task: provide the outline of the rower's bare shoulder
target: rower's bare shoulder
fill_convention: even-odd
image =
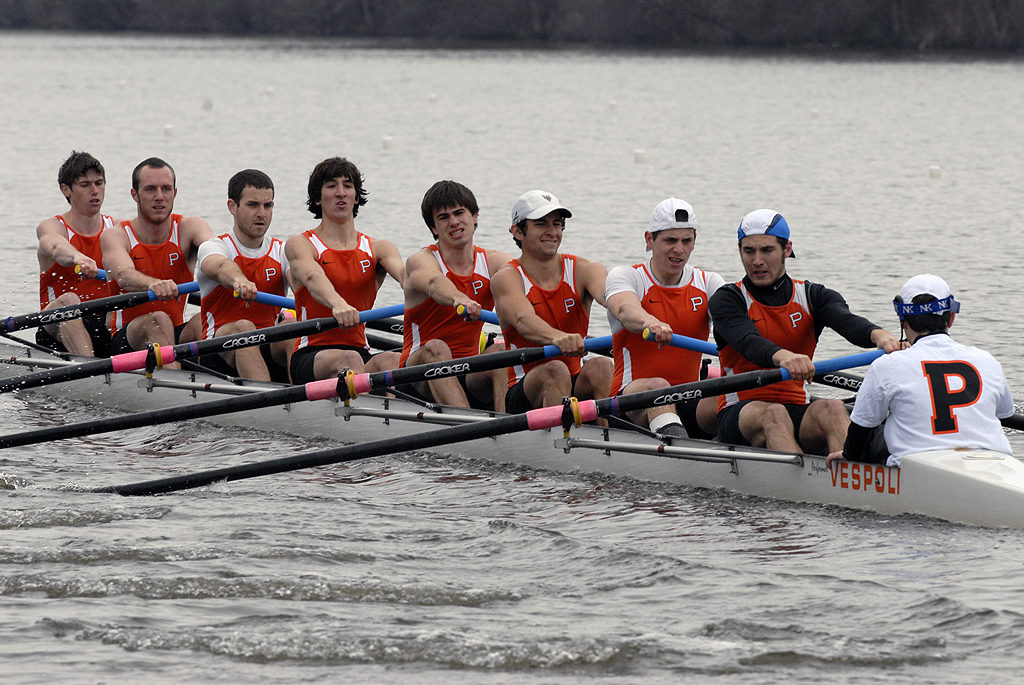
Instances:
[[[37,238],[41,239],[47,236],[57,234],[67,236],[63,231],[63,225],[55,216],[51,216],[41,222],[37,227],[36,232]]]
[[[512,256],[508,253],[497,249],[485,249],[489,272],[496,273],[505,267],[512,260]]]

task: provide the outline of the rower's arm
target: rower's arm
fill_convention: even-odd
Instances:
[[[404,286],[405,273],[405,264],[397,248],[390,241],[375,239],[371,239],[371,244],[379,266],[383,268],[400,286]],[[382,282],[378,281],[378,289]]]
[[[774,357],[783,348],[763,336],[748,316],[745,302],[738,288],[732,284],[717,289],[709,302],[709,310],[714,326],[714,337],[719,350],[729,345],[738,351],[742,356],[760,367],[769,368],[778,366]]]
[[[611,270],[606,279],[605,298],[606,306],[611,316],[615,318],[623,328],[630,332],[639,334],[649,328],[656,341],[666,343],[670,341],[673,332],[670,326],[647,311],[643,306],[640,299],[644,286],[633,267],[620,265]]]
[[[237,263],[221,254],[217,253],[210,253],[203,258],[199,266],[205,276],[217,282],[225,288],[237,293],[240,299],[250,302],[255,299],[257,291],[257,285],[246,277]]]
[[[537,315],[525,292],[519,270],[512,268],[503,268],[491,280],[491,289],[500,324],[503,329],[515,328],[517,332],[530,341],[542,345],[553,344],[566,334],[554,328]]]
[[[577,292],[582,292],[603,306],[607,307],[604,296],[607,274],[607,270],[602,263],[577,257]]]
[[[351,327],[359,324],[358,310],[347,302],[335,289],[333,285],[316,259],[316,250],[306,237],[302,234],[290,237],[285,244],[285,253],[289,263],[289,273],[295,292],[305,288],[316,301],[332,310],[332,314],[342,327]]]
[[[466,312],[470,319],[478,319],[482,308],[476,301],[458,289],[450,279],[443,274],[434,256],[426,250],[421,250],[407,259],[404,289],[407,309],[418,305],[429,298],[443,306],[466,306]]]
[[[197,216],[184,217],[179,228],[179,238],[182,251],[185,256],[190,269],[195,270],[199,246],[203,243],[213,238],[212,230],[205,220]]]
[[[41,271],[45,270],[55,263],[65,267],[80,266],[83,277],[94,278],[97,274],[98,266],[93,259],[76,249],[67,238],[63,224],[55,218],[51,218],[42,222],[37,228],[38,247],[37,255]]]
[[[168,283],[173,284],[173,281],[158,279],[136,270],[130,252],[130,243],[124,229],[120,225],[116,225],[111,228],[104,230],[101,236],[101,243],[104,267],[107,271],[108,281],[116,281],[122,290],[127,292],[149,290],[158,284],[164,284],[159,286],[160,292],[153,290],[159,295],[167,294],[162,291],[169,291]]]

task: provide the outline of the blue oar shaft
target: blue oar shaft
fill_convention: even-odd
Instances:
[[[295,309],[295,302],[293,298],[262,292],[257,292],[254,302],[287,309]],[[481,313],[480,319],[485,322],[494,324],[498,324],[497,316],[494,312],[484,309]]]

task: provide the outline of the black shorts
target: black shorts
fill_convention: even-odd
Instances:
[[[523,387],[525,377],[507,390],[505,401],[507,414],[520,414],[536,408],[529,401],[525,394]],[[571,380],[572,382],[571,393],[575,395],[575,388],[579,374],[572,376]]]
[[[106,324],[106,315],[86,314],[81,319],[90,337],[96,357],[110,357],[111,335]],[[64,353],[68,351],[59,338],[52,337],[43,327],[37,327],[35,337],[36,343],[54,351]]]
[[[273,358],[270,345],[264,344],[259,346],[262,357],[267,366],[272,381],[282,383],[289,383],[288,369],[277,363]],[[202,366],[228,376],[237,376],[237,369],[224,360],[220,353],[201,355],[197,362]]]
[[[113,355],[136,351],[128,342],[127,337],[127,325],[115,331],[111,339],[110,346],[110,354]],[[181,332],[188,323],[183,323],[174,327],[174,339],[177,345]]]
[[[364,364],[370,360],[373,356],[365,347],[349,345],[328,345],[324,346],[308,346],[294,352],[291,358],[290,365],[291,382],[295,384],[305,384],[317,380],[314,373],[314,361],[317,353],[326,350],[351,350],[359,353]]]
[[[750,445],[739,429],[739,418],[740,410],[746,405],[755,400],[744,400],[732,405],[727,406],[718,413],[717,422],[717,438],[722,442],[737,445]],[[794,439],[798,439],[801,423],[809,404],[782,404],[787,410],[794,426]]]
[[[716,436],[705,432],[700,428],[697,418],[697,408],[701,398],[692,398],[675,404],[675,409],[689,437],[710,440]],[[619,396],[623,394],[620,389]]]

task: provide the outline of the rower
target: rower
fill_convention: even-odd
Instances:
[[[843,449],[829,454],[828,464],[840,459],[899,466],[903,456],[913,453],[958,448],[984,449],[1012,455],[1011,447],[999,420],[1014,415],[1015,408],[1007,380],[999,363],[988,352],[956,342],[948,333],[960,308],[945,280],[932,274],[921,274],[907,280],[894,300],[894,306],[910,348],[878,359],[870,367],[858,392]]]
[[[482,248],[474,244],[474,235],[478,224],[479,208],[475,196],[467,186],[445,179],[434,184],[426,192],[421,203],[421,214],[436,243],[423,248],[407,259],[404,287],[405,304],[401,366],[412,366],[481,354],[482,310],[494,308],[490,285],[492,275],[512,258],[500,250]],[[507,380],[505,368],[414,383],[397,388],[425,400],[453,406],[487,409],[503,412]],[[504,345],[490,337],[482,352],[488,353],[505,350]]]
[[[691,205],[682,199],[668,198],[655,207],[644,235],[647,249],[653,255],[644,263],[615,267],[609,272],[604,293],[613,340],[614,373],[611,384],[613,395],[637,392],[700,380],[701,352],[665,346],[675,332],[705,341],[710,334],[709,298],[725,281],[719,274],[690,266],[688,260],[695,246],[698,224]],[[718,398],[708,397],[631,412],[629,419],[660,434],[672,437],[714,438]],[[653,340],[644,340],[645,328]]]
[[[105,192],[105,172],[101,163],[88,152],[73,151],[58,170],[58,185],[70,206],[69,211],[49,218],[40,223],[36,230],[38,241],[37,256],[40,268],[39,285],[40,307],[45,310],[108,296],[110,292],[106,281],[96,279],[103,261],[100,235],[103,230],[113,225],[113,218],[101,213]],[[103,314],[88,314],[82,317],[45,325],[37,329],[35,342],[53,350],[87,356],[109,356],[110,332]]]
[[[227,207],[234,219],[231,231],[204,242],[199,248],[197,262],[199,266],[198,279],[201,296],[202,339],[206,339],[273,326],[278,321],[280,309],[254,302],[258,292],[286,296],[288,263],[284,256],[284,242],[267,234],[272,220],[275,194],[273,182],[267,174],[255,169],[245,169],[233,175],[229,181]],[[287,363],[288,349],[294,344],[290,339],[277,342],[206,355],[199,360],[202,365],[222,373],[258,380],[288,382]]]
[[[517,198],[512,207],[511,235],[522,253],[492,277],[491,286],[504,339],[510,349],[551,344],[556,345],[565,356],[509,368],[505,406],[508,413],[521,413],[534,408],[559,404],[564,397],[573,395],[581,399],[598,399],[608,396],[613,368],[610,359],[600,357],[580,363],[585,352],[584,337],[588,334],[590,309],[595,300],[603,305],[606,271],[602,264],[559,252],[566,220],[573,215],[552,193],[534,189]]]
[[[290,265],[290,279],[295,292],[296,315],[300,321],[334,316],[340,328],[303,337],[296,341],[290,364],[291,382],[302,383],[333,377],[348,369],[357,373],[378,371],[398,367],[399,353],[384,352],[371,356],[365,335],[365,326],[359,322],[359,311],[371,309],[386,274],[402,285],[406,268],[397,249],[390,241],[371,237],[358,231],[354,223],[358,210],[368,202],[362,175],[356,166],[345,158],[333,157],[320,162],[309,175],[307,208],[320,221],[319,226],[287,239],[284,252]]]
[[[789,225],[781,214],[766,208],[746,214],[738,228],[738,248],[746,274],[742,281],[720,287],[711,298],[710,311],[723,372],[727,375],[779,366],[789,372],[791,380],[720,397],[716,434],[721,441],[782,451],[826,454],[841,448],[850,419],[843,402],[833,399],[811,402],[806,383],[815,375],[812,358],[820,332],[827,326],[858,347],[876,346],[888,353],[900,349],[900,342],[888,331],[851,312],[841,294],[822,285],[792,278],[787,274],[786,260],[793,256]]]
[[[112,319],[112,354],[144,349],[149,343],[166,346],[197,339],[199,334],[199,319],[193,318],[187,331],[184,316],[187,295],[178,295],[177,284],[192,282],[199,245],[213,236],[209,226],[202,217],[173,214],[173,205],[177,192],[175,171],[165,160],[151,156],[133,169],[131,195],[137,206],[137,216],[104,233],[102,239],[104,267],[123,292],[150,290],[158,297],[155,301],[115,313]],[[181,368],[177,362],[171,368]]]

